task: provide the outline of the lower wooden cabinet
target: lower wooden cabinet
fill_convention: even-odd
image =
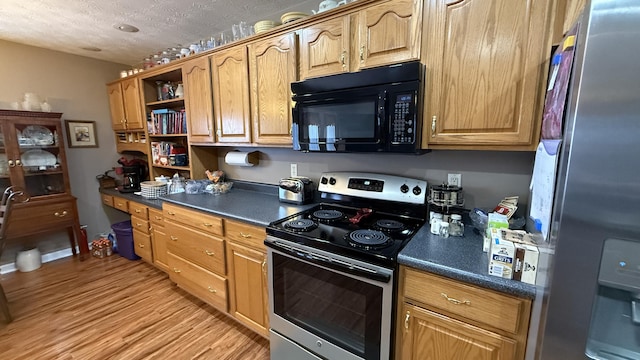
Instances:
[[[229,282],[229,290],[230,313],[238,320],[253,330],[267,338],[268,336],[268,306],[266,260],[266,253],[262,251],[257,251],[242,245],[229,242],[227,248],[227,258],[229,270],[228,274]]]
[[[152,244],[150,235],[139,230],[134,228],[133,233],[134,251],[136,255],[140,256],[143,260],[151,264],[153,264]]]
[[[167,273],[169,269],[168,265],[167,244],[167,237],[164,225],[163,211],[149,207],[148,212],[150,228],[150,233],[152,246],[153,264]]]
[[[470,285],[440,276],[401,266],[396,329],[396,359],[492,359],[496,360],[511,359],[524,359],[531,307],[531,301],[529,300]]]

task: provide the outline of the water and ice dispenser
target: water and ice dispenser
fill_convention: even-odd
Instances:
[[[593,311],[586,351],[586,355],[594,359],[640,359],[640,241],[613,239],[607,239],[604,245],[598,280],[599,287]]]

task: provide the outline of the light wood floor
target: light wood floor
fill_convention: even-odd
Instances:
[[[163,272],[142,261],[131,261],[116,255],[104,259],[90,258],[83,262],[71,257],[44,264],[40,269],[25,273],[18,272],[0,275],[0,280],[6,292],[14,321],[7,325],[0,316],[0,360],[26,359],[175,359],[269,359],[268,341],[174,285]]]

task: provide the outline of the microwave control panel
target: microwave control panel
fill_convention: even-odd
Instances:
[[[391,141],[395,144],[413,144],[415,141],[416,126],[414,93],[402,93],[395,96],[393,108],[391,110],[391,130],[392,134]]]

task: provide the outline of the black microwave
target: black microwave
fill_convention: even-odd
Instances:
[[[375,152],[422,153],[421,144],[422,122],[420,116],[423,65],[417,61],[388,66],[366,69],[358,72],[333,75],[291,83],[294,102],[292,132],[294,149],[306,152]]]

